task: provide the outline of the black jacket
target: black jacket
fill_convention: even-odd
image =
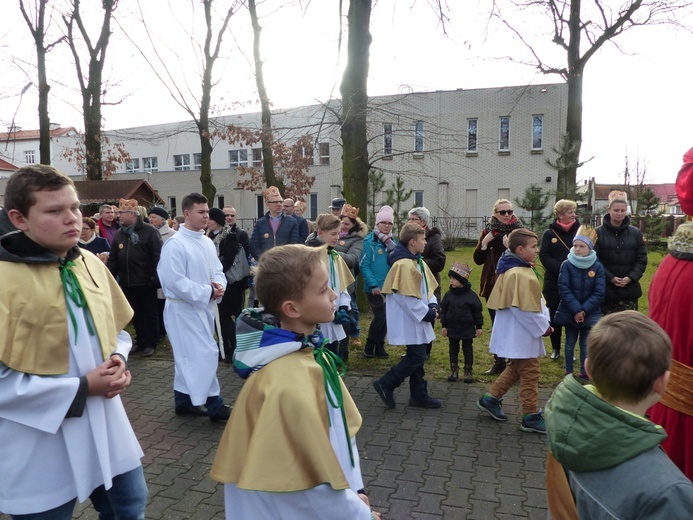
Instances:
[[[239,248],[239,245],[245,249],[246,256],[250,254],[250,244],[248,235],[246,231],[234,225],[228,229],[228,233],[222,239],[219,245],[219,257],[224,271],[227,271],[233,263]]]
[[[630,225],[630,218],[626,216],[620,227],[616,227],[611,224],[610,215],[606,214],[603,220],[603,224],[596,229],[598,238],[595,248],[598,258],[604,267],[606,280],[606,302],[616,302],[622,300],[636,300],[643,294],[639,281],[646,269],[648,260],[646,249],[642,234],[638,229]],[[618,287],[610,282],[613,277],[623,278],[627,276],[633,281],[625,287]]]
[[[555,221],[549,225],[549,229],[544,232],[541,240],[539,256],[545,271],[542,291],[545,297],[547,307],[555,309],[558,305],[560,300],[558,285],[558,280],[561,264],[566,260],[574,238],[580,226],[580,222],[577,219],[567,232],[559,225]]]
[[[440,282],[441,284],[440,272],[445,269],[446,260],[446,256],[442,241],[441,231],[436,227],[426,228],[426,245],[422,254],[423,259],[430,269],[439,285],[435,292],[436,299],[440,300],[441,293]]]
[[[481,329],[483,325],[482,304],[479,298],[475,292],[471,290],[471,285],[468,281],[467,284],[457,288],[450,287],[449,291],[445,294],[442,300],[440,310],[441,327],[447,328],[447,336],[454,339],[467,339],[474,338],[476,334],[476,329]]]
[[[129,237],[124,232],[123,226],[116,233],[112,243],[107,265],[114,277],[119,277],[120,286],[127,287],[144,286],[159,287],[157,268],[163,243],[158,230],[153,226],[143,222],[139,216],[134,228],[139,238],[137,244],[133,244]]]

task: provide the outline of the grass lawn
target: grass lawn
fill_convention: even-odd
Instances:
[[[389,359],[369,359],[362,356],[362,349],[352,346],[347,367],[349,371],[380,376],[391,366],[398,362],[401,354],[405,353],[405,347],[388,346]],[[494,380],[496,376],[487,376],[482,373],[492,365],[493,357],[488,351],[491,327],[490,318],[485,307],[485,299],[481,299],[484,309],[484,335],[474,340],[474,381],[487,382]],[[436,321],[436,338],[430,360],[426,363],[426,376],[428,380],[446,381],[449,373],[448,340],[440,335],[440,322]],[[550,387],[557,385],[564,378],[563,350],[559,361],[552,361],[547,355],[540,358],[542,373],[540,385]],[[465,262],[473,268],[470,278],[473,290],[478,291],[481,266],[476,266],[472,260],[473,247],[462,247],[453,252],[447,252],[447,267],[454,262]],[[652,276],[664,257],[662,252],[650,252],[647,271],[641,280],[644,295],[639,302],[639,309],[646,314],[648,309],[647,294]],[[366,306],[360,308],[361,338],[364,346],[371,318],[370,309]],[[167,337],[157,348],[154,359],[173,359],[170,344]],[[449,280],[446,269],[442,274],[442,295],[449,289]],[[544,338],[547,352],[551,351],[549,338]],[[128,330],[134,338],[134,331],[130,323]],[[576,356],[580,352],[576,344]],[[460,361],[462,362],[462,355],[460,351]],[[460,379],[457,384],[463,384]]]
[[[405,347],[386,347],[391,357],[385,360],[364,358],[359,349],[352,347],[348,364],[349,371],[382,375],[387,369],[398,361],[401,354],[405,352]],[[484,335],[474,340],[474,376],[476,381],[485,382],[492,381],[496,376],[487,376],[482,373],[492,365],[493,357],[488,351],[491,327],[491,321],[485,306],[485,299],[481,299],[484,309]],[[435,329],[437,334],[430,360],[426,363],[426,375],[428,380],[445,381],[449,374],[448,340],[440,335],[441,324],[437,320]],[[547,356],[540,357],[542,376],[540,382],[541,386],[555,386],[564,378],[563,350],[559,361],[553,361]],[[473,268],[470,278],[473,290],[478,291],[481,266],[476,266],[473,261],[473,247],[464,247],[452,252],[447,252],[447,267],[454,262],[465,262]],[[652,276],[664,257],[663,253],[651,251],[646,272],[641,281],[644,295],[639,302],[639,309],[646,314],[648,306],[647,294]],[[371,317],[369,308],[361,309],[361,338],[364,345]],[[442,295],[449,289],[449,280],[446,269],[442,274]],[[551,352],[550,339],[544,338],[547,352]],[[579,348],[576,344],[575,352],[579,356]],[[462,352],[459,359],[462,365]],[[457,384],[464,384],[460,380]]]

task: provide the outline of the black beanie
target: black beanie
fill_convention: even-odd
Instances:
[[[169,218],[169,214],[168,213],[164,208],[156,206],[154,206],[149,209],[148,213],[149,215],[154,214],[155,214],[166,220],[170,219]]]
[[[225,225],[225,215],[222,209],[213,207],[209,211],[209,217],[222,227]]]

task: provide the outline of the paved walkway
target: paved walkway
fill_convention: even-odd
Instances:
[[[504,410],[509,417],[508,423],[498,423],[477,410],[473,405],[488,384],[436,381],[428,382],[431,394],[446,401],[443,410],[424,410],[407,407],[407,386],[401,387],[395,394],[400,404],[393,410],[386,410],[371,386],[372,376],[347,375],[346,382],[364,418],[363,426],[357,437],[365,483],[373,506],[388,520],[421,519],[479,520],[520,518],[543,519],[547,517],[544,484],[545,445],[543,436],[519,431],[518,400],[516,388],[504,400]],[[173,364],[171,360],[143,359],[135,354],[129,363],[134,379],[124,398],[131,421],[145,453],[144,464],[150,495],[147,519],[223,519],[223,488],[208,476],[224,424],[211,424],[209,419],[174,416],[172,393]],[[240,380],[226,364],[219,368],[222,395],[228,400],[236,396],[241,386]],[[75,518],[96,519],[96,514],[88,501],[76,509]],[[541,390],[541,403],[545,402],[549,391]]]

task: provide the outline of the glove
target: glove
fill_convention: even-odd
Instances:
[[[333,322],[338,325],[345,325],[349,323],[348,307],[342,306],[336,313],[335,311],[335,316]]]
[[[429,307],[429,311],[427,313],[423,318],[422,321],[432,323],[435,321],[436,317],[436,309],[434,308]]]
[[[436,303],[429,303],[428,306],[429,309],[434,309],[438,311],[440,310],[439,305]]]

